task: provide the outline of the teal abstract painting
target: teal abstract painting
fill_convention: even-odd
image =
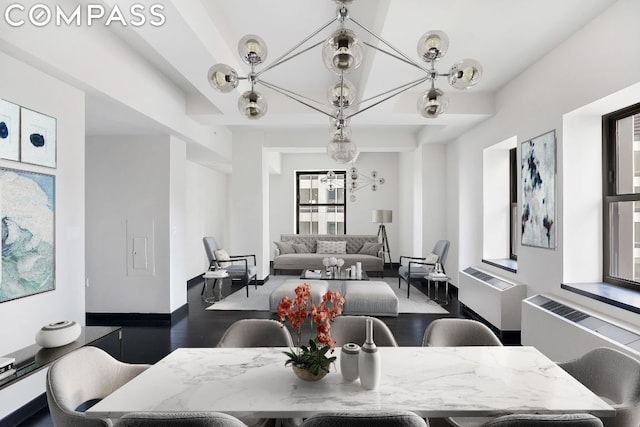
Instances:
[[[0,215],[2,238],[2,252],[0,292],[0,302],[7,301],[55,289],[55,177],[50,175],[0,168]]]

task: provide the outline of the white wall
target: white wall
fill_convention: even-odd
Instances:
[[[182,271],[180,283],[171,283],[179,278],[171,276],[172,263],[170,245],[172,234],[170,212],[172,188],[170,172],[185,173],[170,158],[172,153],[185,150],[177,140],[172,140],[167,136],[131,137],[92,137],[87,139],[86,152],[87,171],[86,175],[87,201],[86,210],[87,278],[89,285],[86,290],[86,311],[93,313],[170,313],[173,309],[186,303],[186,294],[182,295],[181,300],[172,301],[172,286],[185,287],[186,277]],[[134,235],[148,237],[148,269],[144,271],[135,270],[129,265],[131,254],[128,245]],[[172,231],[184,234],[184,224]],[[176,211],[176,221],[184,215]],[[184,183],[184,178],[175,178],[180,182]]]
[[[566,299],[581,300],[579,296],[560,290],[560,283],[565,280],[564,271],[573,271],[562,263],[570,254],[566,252],[565,238],[576,239],[575,234],[569,237],[564,231],[564,209],[570,198],[564,198],[565,194],[579,190],[575,176],[565,180],[565,173],[591,173],[599,176],[600,169],[579,171],[566,164],[577,164],[582,160],[576,145],[571,150],[571,158],[564,158],[564,115],[602,98],[638,83],[640,77],[637,72],[640,67],[640,49],[610,49],[623,41],[640,39],[640,29],[634,19],[640,15],[640,3],[632,0],[621,0],[521,74],[498,93],[495,116],[479,125],[447,147],[448,156],[458,164],[458,185],[449,185],[449,191],[457,194],[456,200],[450,199],[448,206],[450,218],[458,217],[457,229],[460,247],[455,271],[480,262],[482,255],[482,221],[477,208],[482,202],[482,150],[513,135],[518,135],[518,143],[552,129],[557,129],[558,148],[557,217],[557,249],[553,250],[519,246],[518,273],[511,278],[529,285],[529,293],[562,293]],[[638,325],[640,321],[637,316],[610,306],[593,302],[601,312],[623,318]],[[589,233],[588,241],[600,247],[602,241],[601,230],[593,227],[581,233]],[[582,263],[602,263],[595,253],[585,254],[593,258],[578,260]],[[593,60],[593,52],[599,52],[597,61]],[[570,247],[581,243],[571,240]],[[594,188],[592,195],[600,188]]]
[[[225,174],[192,162],[187,162],[186,169],[186,189],[185,194],[187,210],[186,218],[185,265],[188,280],[200,275],[208,268],[208,261],[203,245],[202,238],[206,236],[213,236],[221,245],[225,246],[228,240],[227,219],[228,202],[227,195],[227,186],[228,178]]]
[[[169,145],[169,193],[169,222],[170,292],[170,313],[187,303],[187,291],[186,282],[188,278],[185,265],[186,221],[186,214],[187,210],[185,190],[186,182],[186,143],[178,138],[171,135]]]
[[[238,255],[255,254],[257,267],[257,279],[261,280],[269,275],[269,242],[268,238],[269,210],[269,190],[268,186],[269,176],[268,156],[266,151],[263,147],[264,135],[259,132],[234,132],[233,139],[233,158],[232,167],[234,172],[230,179],[229,205],[231,214],[229,218],[230,234],[230,244],[226,248],[231,255]]]
[[[393,263],[398,261],[400,245],[399,223],[406,213],[399,210],[399,153],[362,153],[354,164],[360,174],[370,175],[373,170],[377,171],[379,177],[385,178],[385,183],[378,186],[378,190],[374,192],[369,186],[355,192],[356,202],[347,201],[347,221],[346,226],[347,234],[377,234],[378,224],[371,222],[371,211],[375,209],[389,209],[393,211],[393,223],[385,224]],[[295,172],[305,170],[349,170],[351,164],[341,165],[332,160],[325,154],[282,154],[281,159],[281,173],[270,175],[270,196],[269,211],[271,220],[269,229],[270,257],[272,259],[274,246],[271,242],[280,240],[280,235],[295,233]]]
[[[56,267],[55,290],[0,304],[0,354],[4,355],[34,343],[35,334],[42,325],[62,320],[73,320],[84,325],[84,254],[85,250],[84,231],[84,208],[85,204],[84,189],[84,117],[85,109],[83,92],[70,86],[0,52],[0,95],[4,99],[57,118],[57,168],[53,169],[0,160],[0,166],[55,175],[55,211]],[[0,391],[0,419],[44,392],[44,371]]]
[[[439,240],[446,239],[447,213],[445,207],[447,173],[446,168],[446,145],[435,144],[437,145],[423,145],[422,158],[423,171],[422,194],[422,247],[421,256],[425,256],[433,250],[435,243]],[[448,259],[445,264],[445,268],[448,272]]]

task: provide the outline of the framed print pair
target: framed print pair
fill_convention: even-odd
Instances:
[[[56,167],[57,122],[55,118],[43,114],[0,99],[0,158],[54,168]]]

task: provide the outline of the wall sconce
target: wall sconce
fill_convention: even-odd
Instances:
[[[360,174],[356,167],[352,167],[349,172],[349,183],[350,201],[355,203],[356,199],[355,192],[367,187],[371,187],[371,191],[377,191],[379,186],[385,184],[385,179],[378,176],[378,171],[372,171],[370,176]]]

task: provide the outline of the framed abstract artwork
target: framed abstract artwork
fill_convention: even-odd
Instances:
[[[522,245],[552,249],[556,248],[556,210],[555,201],[556,179],[556,138],[555,129],[522,143],[521,152],[522,210],[521,211]]]
[[[19,160],[20,152],[20,107],[17,105],[4,100],[0,99],[0,158],[17,161]]]
[[[21,131],[20,158],[22,162],[54,168],[56,167],[56,120],[55,118],[21,107]]]
[[[2,257],[0,277],[0,303],[55,289],[55,177],[50,175],[0,168],[0,219],[2,230]]]

